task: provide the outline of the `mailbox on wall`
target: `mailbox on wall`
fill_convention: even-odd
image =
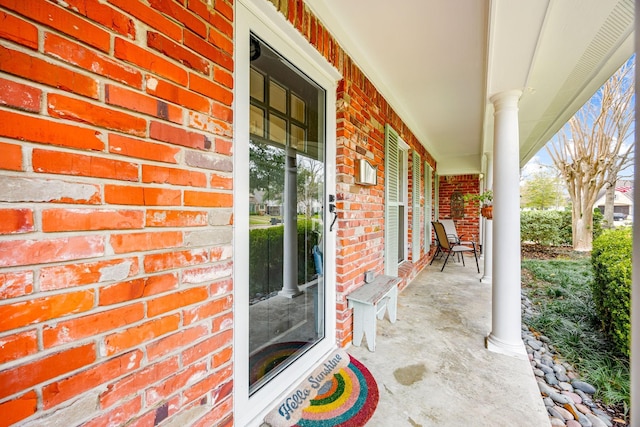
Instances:
[[[364,185],[377,185],[377,167],[372,165],[365,159],[361,159],[356,162],[356,175],[355,179],[357,184]]]

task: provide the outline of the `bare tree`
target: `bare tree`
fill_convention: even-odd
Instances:
[[[321,206],[321,202],[320,198],[322,197],[321,191],[324,180],[323,171],[323,163],[312,158],[304,156],[298,156],[297,167],[298,170],[297,191],[298,202],[304,207],[305,216],[309,219],[315,214],[317,209]]]
[[[630,164],[633,155],[634,107],[633,101],[634,91],[634,60],[629,60],[611,77],[582,109],[575,114],[558,134],[558,139],[547,146],[547,150],[565,183],[572,202],[572,229],[574,250],[589,252],[592,248],[592,234],[593,208],[599,192],[608,186],[614,187],[618,174]],[[608,221],[613,222],[613,208]]]

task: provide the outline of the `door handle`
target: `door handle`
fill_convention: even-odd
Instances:
[[[329,210],[334,216],[329,229],[330,232],[333,231],[333,227],[336,221],[338,216],[337,215],[336,207],[335,200],[335,195],[329,195]]]

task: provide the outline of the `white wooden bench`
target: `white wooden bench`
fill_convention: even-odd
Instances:
[[[364,285],[347,295],[348,307],[353,309],[353,317],[354,321],[353,334],[353,344],[360,347],[363,336],[365,335],[369,351],[375,351],[376,328],[376,323],[377,319],[383,319],[385,313],[388,308],[390,322],[395,323],[397,316],[397,305],[398,285],[401,281],[401,278],[382,275],[370,282]]]

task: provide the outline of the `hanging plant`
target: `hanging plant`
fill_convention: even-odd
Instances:
[[[493,192],[489,189],[481,193],[467,194],[463,197],[467,201],[478,201],[482,216],[488,219],[492,219],[492,210]]]
[[[493,208],[493,206],[491,205],[483,205],[481,208],[481,215],[487,219],[492,219],[493,217],[493,212],[492,214]]]

